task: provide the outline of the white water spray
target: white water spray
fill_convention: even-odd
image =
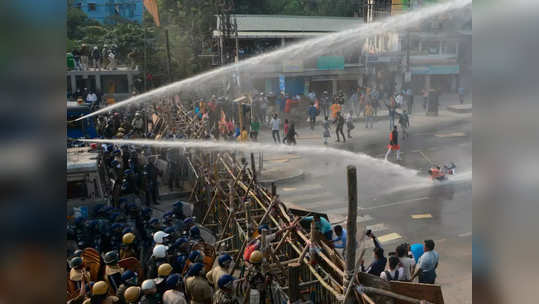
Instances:
[[[181,147],[188,148],[213,149],[218,148],[224,150],[230,150],[246,152],[296,152],[309,155],[330,156],[336,159],[341,160],[349,164],[368,165],[375,165],[380,167],[383,171],[393,175],[398,175],[402,177],[409,178],[417,177],[417,171],[380,159],[375,158],[363,153],[358,153],[327,147],[323,147],[310,145],[302,146],[295,146],[255,143],[236,143],[212,141],[162,141],[139,139],[141,140],[105,139],[79,139],[84,142],[105,143],[120,145],[156,146],[161,147]]]
[[[135,103],[153,101],[179,93],[185,90],[192,90],[197,88],[206,87],[211,84],[219,85],[219,81],[233,73],[239,71],[243,73],[256,73],[264,69],[264,65],[289,60],[311,58],[322,55],[330,50],[344,50],[358,47],[358,39],[363,39],[391,31],[397,31],[402,30],[426,19],[455,10],[463,8],[471,4],[473,0],[454,0],[420,9],[397,16],[388,18],[381,22],[365,24],[355,28],[307,40],[281,49],[244,60],[236,64],[227,65],[217,69],[188,78],[124,100],[76,119],[76,121],[87,118]]]

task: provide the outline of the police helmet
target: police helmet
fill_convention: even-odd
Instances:
[[[192,276],[199,275],[202,270],[204,266],[202,263],[195,263],[191,264],[187,273],[188,278],[190,276]]]
[[[170,274],[166,280],[166,284],[167,288],[172,289],[176,288],[179,284],[183,282],[182,278],[179,274],[175,273],[174,274]]]
[[[135,239],[135,234],[134,234],[130,232],[125,234],[124,234],[122,238],[122,243],[128,245],[128,244],[132,244]]]
[[[194,225],[193,228],[192,226],[189,233],[191,237],[196,237],[200,236],[200,231],[198,227],[199,226]]]
[[[262,252],[258,250],[256,250],[252,252],[249,258],[249,262],[252,264],[258,264],[262,262],[263,256]]]
[[[186,218],[185,218],[183,222],[187,225],[187,224],[191,224],[193,222],[193,218],[192,217],[188,217]]]
[[[141,285],[141,290],[144,291],[148,291],[156,288],[156,285],[153,279],[148,279],[144,281],[143,281]]]
[[[218,264],[222,267],[227,267],[228,265],[232,260],[232,259],[229,255],[225,253],[225,254],[220,255],[218,258]]]
[[[218,287],[221,289],[227,289],[231,288],[232,284],[235,279],[234,277],[228,274],[223,274],[218,280]]]
[[[155,258],[165,258],[167,253],[168,247],[161,244],[154,246],[154,248],[152,254]]]
[[[169,235],[170,234],[163,232],[165,231],[158,231],[154,233],[153,238],[155,243],[158,244],[163,244],[164,242],[164,238],[168,237]]]
[[[127,303],[137,303],[138,299],[139,300],[141,292],[141,288],[137,286],[131,286],[126,289],[124,293],[124,297]]]
[[[179,247],[188,242],[188,240],[187,239],[182,237],[183,238],[178,238],[176,241],[175,239],[174,246],[178,248]]]
[[[136,285],[138,276],[137,275],[136,273],[130,270],[127,270],[123,272],[121,276],[122,281],[128,283],[132,285]]]
[[[167,276],[171,273],[173,269],[171,265],[168,263],[162,263],[158,268],[158,276],[162,277],[166,277]]]
[[[115,252],[117,251],[110,251],[105,254],[104,259],[103,259],[106,265],[116,264],[118,262],[119,258],[117,253]]]
[[[175,233],[175,228],[172,226],[168,226],[170,227],[165,228],[164,232],[170,235],[171,234]]]
[[[185,265],[186,257],[183,255],[179,255],[176,259],[176,263],[178,267],[178,269],[183,269]]]
[[[106,282],[104,281],[97,281],[92,287],[92,295],[95,296],[102,295],[106,295],[108,291],[108,286]]]
[[[198,250],[193,250],[189,255],[188,259],[192,262],[193,262],[193,263],[198,261],[201,256],[201,252]]]
[[[83,263],[82,258],[78,256],[74,256],[69,262],[70,269],[71,268],[75,268],[80,267]]]

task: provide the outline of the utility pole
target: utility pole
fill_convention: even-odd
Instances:
[[[238,63],[239,61],[239,47],[238,32],[237,21],[235,16],[234,18],[234,23],[235,41],[235,63]]]
[[[403,80],[402,84],[403,88],[405,87],[407,75],[410,77],[409,81],[411,81],[410,68],[410,30],[408,27],[406,30],[406,64],[405,71],[403,74]],[[411,4],[409,0],[408,2],[408,10],[410,10],[411,6]]]
[[[355,266],[357,243],[356,239],[357,229],[357,207],[358,203],[357,186],[357,181],[356,166],[349,165],[347,168],[348,196],[348,213],[346,230],[347,228],[347,241],[345,245],[345,252],[346,258],[345,262],[346,266],[345,273],[346,275],[345,286],[348,286],[350,281],[354,279],[353,277]],[[349,298],[345,304],[349,303],[353,303],[352,298]]]
[[[169,34],[168,29],[165,29],[166,48],[167,56],[167,70],[169,83],[173,82],[172,81],[171,70],[171,58],[170,53],[169,38]]]
[[[220,65],[224,65],[224,45],[223,41],[224,37],[223,38],[224,32],[223,27],[224,29],[223,22],[224,22],[223,17],[224,16],[220,15],[218,17],[219,35],[220,33],[219,40],[220,59]]]

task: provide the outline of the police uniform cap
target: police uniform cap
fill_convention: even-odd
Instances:
[[[227,254],[223,254],[218,257],[218,263],[221,267],[222,266],[228,262],[232,261],[232,257],[231,259],[230,255]]]
[[[218,286],[220,289],[227,288],[235,279],[232,275],[226,274],[220,277],[218,281]]]
[[[204,266],[202,263],[193,263],[195,264],[191,264],[187,273],[187,276],[192,276],[200,274],[200,273]]]

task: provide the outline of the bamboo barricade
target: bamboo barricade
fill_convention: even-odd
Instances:
[[[264,259],[263,268],[281,288],[281,294],[288,294],[294,301],[309,300],[315,303],[343,303],[347,298],[347,303],[374,303],[390,301],[397,303],[428,303],[444,303],[439,286],[425,293],[420,284],[413,284],[418,296],[398,294],[395,290],[403,290],[406,285],[396,285],[379,282],[380,278],[370,278],[368,274],[358,273],[351,261],[345,262],[342,258],[317,230],[313,219],[310,229],[301,225],[303,217],[293,214],[279,199],[274,185],[268,190],[256,181],[257,174],[253,154],[249,156],[233,151],[211,151],[189,148],[186,160],[195,178],[189,199],[201,216],[200,222],[213,230],[217,237],[216,248],[219,253],[227,252],[233,255],[231,273],[238,274],[244,263],[242,255],[247,245],[257,238],[262,244]],[[190,117],[181,105],[177,105],[177,115],[176,126],[181,125],[186,139],[203,139],[204,131],[204,122]],[[349,189],[350,201],[357,205],[356,185]],[[170,130],[167,124],[172,119],[160,119],[160,130]],[[260,234],[257,228],[267,224],[269,231],[263,230]],[[363,237],[356,243],[360,249],[363,245]],[[350,254],[348,258],[353,260],[354,255]],[[365,254],[364,248],[359,258]],[[248,160],[252,163],[249,169]],[[352,247],[346,250],[357,249]]]

